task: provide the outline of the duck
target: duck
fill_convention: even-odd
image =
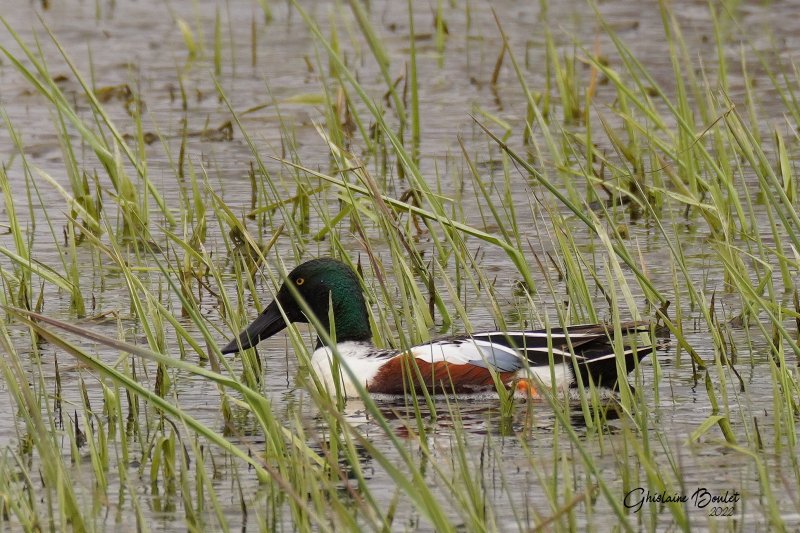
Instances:
[[[635,321],[620,324],[624,337],[621,351],[614,349],[613,327],[608,324],[586,324],[527,331],[493,331],[446,337],[406,349],[382,349],[375,346],[366,302],[358,276],[350,266],[340,260],[324,257],[310,260],[294,268],[286,277],[271,303],[235,338],[221,349],[222,354],[231,354],[252,348],[286,328],[289,323],[310,323],[298,298],[316,318],[316,324],[329,334],[320,336],[310,359],[311,365],[328,393],[358,398],[360,387],[371,395],[404,395],[412,391],[421,392],[423,387],[430,393],[455,395],[496,392],[499,385],[513,392],[522,391],[537,398],[544,387],[557,391],[575,392],[579,386],[589,387],[590,382],[602,390],[617,392],[620,379],[617,358],[624,358],[624,367],[629,373],[643,357],[653,351],[655,345],[643,333],[650,331],[649,322]],[[335,336],[335,350],[326,341]]]

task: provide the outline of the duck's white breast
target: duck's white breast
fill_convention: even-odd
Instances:
[[[364,388],[374,378],[380,368],[387,362],[387,358],[380,356],[380,351],[376,350],[375,346],[369,343],[357,342],[342,342],[337,345],[339,368],[339,386],[346,397],[358,397],[359,393],[350,375],[343,366],[347,366],[358,383]],[[333,364],[335,356],[329,347],[325,346],[314,351],[311,358],[311,363],[318,377],[329,394],[334,395],[338,389],[335,381]]]

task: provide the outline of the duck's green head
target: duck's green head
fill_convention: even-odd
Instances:
[[[350,340],[367,341],[371,339],[371,331],[365,302],[358,279],[354,271],[346,264],[332,258],[321,258],[306,262],[298,266],[290,273],[278,292],[275,299],[264,310],[239,336],[222,349],[223,354],[236,352],[253,347],[261,341],[274,335],[286,327],[288,322],[310,322],[297,298],[301,298],[325,329],[330,333],[329,312],[329,303],[332,303],[336,338],[337,342]],[[280,308],[285,313],[287,322],[281,313]]]

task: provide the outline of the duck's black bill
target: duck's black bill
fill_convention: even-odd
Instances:
[[[278,307],[277,303],[273,301],[267,307],[238,337],[221,349],[222,354],[234,353],[253,347],[261,341],[270,337],[284,329],[287,325]]]

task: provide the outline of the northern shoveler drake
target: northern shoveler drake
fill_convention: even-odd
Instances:
[[[345,263],[331,258],[319,258],[301,264],[290,273],[272,302],[238,337],[222,348],[223,355],[250,348],[287,327],[287,322],[310,322],[294,296],[301,296],[321,325],[329,332],[329,303],[333,305],[334,328],[340,364],[346,364],[363,387],[370,393],[403,394],[413,386],[419,391],[421,382],[431,392],[463,394],[495,390],[493,371],[503,385],[523,390],[536,396],[536,387],[541,384],[561,390],[577,388],[576,367],[586,387],[590,382],[610,390],[618,387],[617,363],[609,326],[594,324],[534,331],[507,332],[495,331],[441,339],[405,350],[386,350],[377,348],[373,343],[367,307],[356,273]],[[333,351],[320,339],[310,360],[328,391],[336,391],[332,369]],[[645,355],[653,351],[650,341],[625,345],[622,353],[628,372]],[[340,370],[340,390],[349,397],[358,397],[358,391],[346,371]],[[645,323],[629,322],[621,326],[626,335],[640,337],[650,326]],[[550,368],[551,350],[554,367]]]

